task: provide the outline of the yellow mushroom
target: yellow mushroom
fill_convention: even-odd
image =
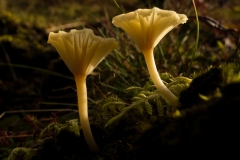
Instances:
[[[114,17],[112,23],[117,27],[119,27],[125,31],[134,41],[138,47],[144,55],[145,59],[149,72],[154,84],[160,92],[165,98],[171,106],[175,107],[179,105],[178,99],[164,84],[161,79],[158,73],[155,62],[153,52],[155,47],[166,34],[178,25],[182,23],[186,23],[187,19],[188,19],[186,15],[182,14],[177,14],[176,12],[167,10],[162,10],[155,7],[151,9],[141,9]]]
[[[103,59],[114,49],[118,47],[117,41],[113,38],[107,38],[105,39],[101,37],[95,35],[91,29],[84,29],[82,30],[72,30],[69,32],[60,31],[57,33],[50,32],[48,39],[48,43],[52,44],[56,49],[63,60],[69,69],[73,74],[76,82],[78,99],[78,104],[80,120],[82,131],[83,129],[84,136],[89,147],[93,152],[98,152],[99,149],[93,137],[90,126],[89,122],[88,113],[88,107],[86,82],[86,78]]]

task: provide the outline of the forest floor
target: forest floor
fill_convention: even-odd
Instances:
[[[199,16],[200,30],[198,48],[193,53],[197,32],[197,27],[194,9],[191,0],[182,0],[181,3],[173,0],[157,1],[117,0],[118,4],[126,13],[141,8],[151,8],[155,6],[187,15],[188,19],[187,23],[179,26],[164,37],[160,44],[156,47],[154,55],[157,67],[163,79],[169,84],[180,83],[179,77],[185,77],[181,85],[183,91],[180,100],[181,104],[180,113],[187,116],[176,120],[167,114],[169,110],[163,102],[158,115],[154,114],[159,103],[150,98],[156,93],[150,86],[152,85],[143,56],[128,36],[121,30],[114,27],[111,22],[114,16],[121,14],[113,1],[106,0],[102,1],[90,0],[78,1],[74,0],[64,1],[60,0],[56,1],[37,1],[19,0],[12,3],[6,0],[0,0],[0,142],[0,159],[6,160],[12,150],[18,147],[24,147],[15,151],[23,159],[65,159],[106,159],[141,159],[157,156],[160,148],[164,152],[163,157],[171,155],[168,148],[163,148],[173,144],[172,153],[181,154],[186,148],[178,149],[183,144],[193,145],[191,141],[198,143],[197,147],[208,144],[197,135],[208,132],[215,133],[220,132],[223,126],[234,132],[231,127],[235,127],[234,118],[239,113],[234,104],[239,102],[239,95],[237,91],[240,81],[239,67],[240,57],[239,53],[240,29],[240,4],[239,0],[195,1]],[[88,100],[90,120],[97,140],[103,151],[98,155],[91,155],[80,132],[80,138],[69,131],[69,127],[76,127],[78,116],[76,87],[73,76],[59,56],[54,47],[47,43],[49,33],[61,30],[68,31],[72,29],[82,29],[89,28],[93,30],[96,35],[116,38],[120,47],[104,59],[91,75],[87,76]],[[126,113],[114,126],[113,124],[103,132],[102,127],[120,113],[123,109],[134,104],[133,98],[143,93],[147,96],[152,110],[143,105],[142,112],[136,110],[132,113]],[[231,112],[225,112],[232,116],[228,121],[220,121],[226,109],[224,105],[231,105]],[[212,139],[208,146],[220,145],[217,139],[210,135],[207,140]],[[178,140],[179,134],[193,134],[190,139],[185,136]],[[198,129],[191,132],[184,132],[196,124]],[[132,93],[125,90],[134,86],[139,88]],[[69,147],[76,141],[82,144],[77,147]],[[158,141],[159,149],[152,148]],[[214,112],[216,105],[220,106],[218,112]],[[172,131],[171,127],[185,129]],[[225,134],[233,137],[238,134]],[[221,122],[224,126],[214,125]],[[82,150],[82,154],[78,155],[78,150]],[[186,119],[192,122],[191,124],[186,123]],[[189,84],[192,79],[196,79],[193,83]],[[206,123],[205,117],[210,117]],[[156,142],[150,137],[156,137]],[[229,140],[238,142],[235,138]],[[207,148],[205,155],[209,154]],[[197,155],[198,152],[190,150]],[[53,156],[49,155],[51,150]],[[193,63],[190,67],[191,59]]]

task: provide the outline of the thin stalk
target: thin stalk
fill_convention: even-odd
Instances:
[[[164,62],[164,64],[168,69],[168,66],[166,62],[166,59],[165,59],[163,51],[160,45],[159,43],[157,47],[158,47],[158,50]]]
[[[198,46],[199,36],[199,24],[198,15],[194,0],[192,0],[192,2],[193,4],[196,17],[197,27],[197,32],[195,44],[193,51],[192,58],[190,62],[190,64],[187,70],[186,76],[187,75],[189,75],[190,70],[192,66],[193,60],[194,60],[196,51]]]
[[[124,13],[120,6],[118,4],[116,0],[113,0],[113,1],[115,5],[119,10],[122,14]]]
[[[238,51],[240,47],[240,35],[239,33],[238,40],[236,43],[237,43],[237,47],[234,53],[233,58],[233,62],[235,62],[235,59],[237,56]]]
[[[11,64],[11,60],[8,53],[7,52],[3,44],[0,42],[1,47],[5,55],[6,61],[7,59],[8,64]],[[10,70],[12,74],[12,76],[15,82],[17,81],[17,77],[14,69],[12,66],[9,66]]]
[[[177,107],[179,104],[178,98],[166,87],[161,79],[157,70],[154,58],[153,51],[152,49],[148,50],[143,51],[143,52],[148,69],[148,70],[153,82],[158,90],[159,90],[160,94],[164,96],[165,99],[169,102],[172,107]]]
[[[93,137],[90,126],[89,122],[88,113],[88,108],[87,91],[86,82],[86,78],[85,76],[81,76],[77,75],[75,78],[77,88],[78,102],[78,106],[80,119],[81,127],[83,131],[84,136],[87,143],[92,152],[96,152],[95,153],[99,151],[99,149]]]

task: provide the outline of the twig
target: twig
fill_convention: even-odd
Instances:
[[[227,33],[231,35],[235,38],[238,39],[238,36],[240,33],[237,29],[233,29],[231,28],[229,29],[225,27],[219,22],[211,17],[207,16],[199,16],[196,18],[200,19],[198,20],[203,22],[209,26],[210,26],[217,29],[218,30],[220,30]],[[195,18],[197,17],[191,16],[188,18],[197,19]]]
[[[1,114],[0,115],[0,120],[5,114],[18,113],[22,113],[37,112],[78,112],[78,110],[72,109],[37,109],[35,110],[20,110],[6,111]]]
[[[48,74],[61,77],[66,79],[73,80],[74,80],[74,78],[69,76],[63,75],[59,73],[44,69],[36,67],[24,65],[22,64],[17,64],[5,63],[1,63],[0,61],[0,65],[6,66],[17,67],[22,68],[31,69],[42,72]]]
[[[0,43],[1,47],[3,51],[8,64],[12,64],[11,63],[11,60],[6,50],[5,51],[5,47],[2,45],[1,41]],[[10,65],[9,66],[10,70],[12,74],[13,78],[15,82],[17,81],[17,77],[15,72],[12,66]]]

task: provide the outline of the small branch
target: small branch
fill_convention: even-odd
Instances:
[[[38,109],[34,110],[20,110],[6,111],[1,114],[0,115],[0,119],[6,114],[18,113],[22,113],[37,112],[65,112],[63,111],[68,112],[78,112],[78,110],[70,109]]]
[[[11,60],[6,50],[5,49],[5,48],[1,42],[0,43],[1,47],[3,51],[8,64],[11,64]],[[15,82],[17,81],[17,77],[13,67],[10,65],[9,66],[10,70],[12,74],[13,78]]]

